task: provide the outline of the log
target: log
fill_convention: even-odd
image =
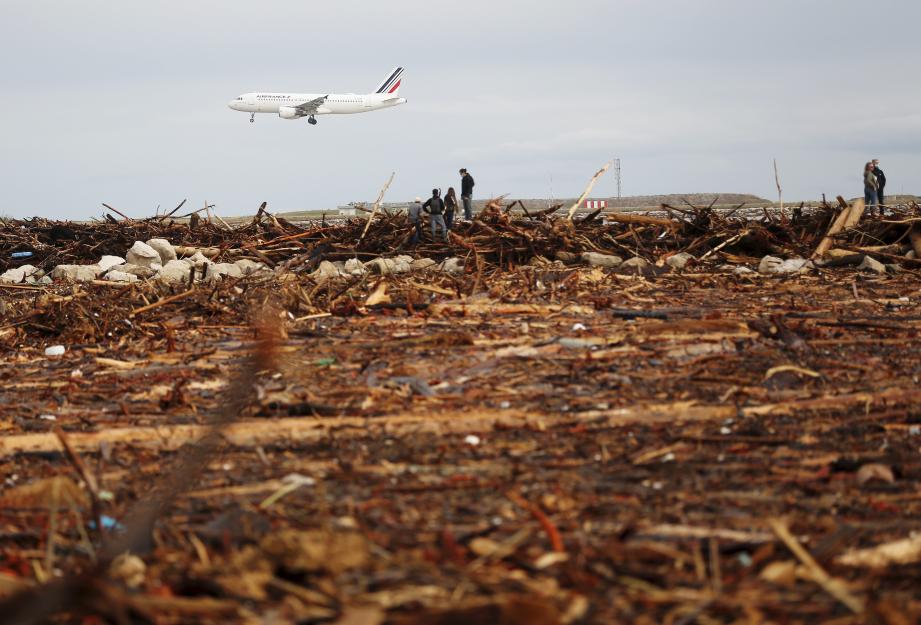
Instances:
[[[680,225],[676,221],[669,219],[629,213],[607,213],[603,215],[606,220],[619,223],[648,225],[661,226],[674,230]]]
[[[835,234],[852,227],[858,223],[865,209],[865,204],[863,199],[858,199],[851,205],[840,213],[833,222],[825,236],[816,249],[812,256],[813,260],[819,258],[834,244],[833,238]]]

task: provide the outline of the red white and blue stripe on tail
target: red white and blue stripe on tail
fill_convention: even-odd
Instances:
[[[404,68],[400,67],[397,67],[390,73],[388,77],[375,92],[378,94],[397,94],[401,85]]]

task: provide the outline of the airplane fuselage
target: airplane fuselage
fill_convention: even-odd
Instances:
[[[356,114],[395,106],[406,103],[406,98],[393,97],[386,94],[307,94],[256,92],[241,95],[228,104],[231,109],[243,112],[277,114],[286,118],[285,110],[291,110],[290,118],[300,117],[292,110],[299,105],[321,98],[326,98],[316,109],[314,115],[343,114]]]

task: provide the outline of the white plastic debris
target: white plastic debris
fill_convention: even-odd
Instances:
[[[476,446],[480,444],[481,440],[478,436],[474,435],[467,435],[464,440],[465,443],[471,446]]]
[[[43,414],[38,417],[41,420],[52,421],[56,421],[56,417],[55,415],[47,414]]]
[[[575,323],[572,327],[572,331],[583,331],[587,330],[587,328],[584,324],[580,323]]]
[[[728,435],[732,433],[732,430],[728,427],[723,426],[720,430],[721,435]]]
[[[44,352],[45,356],[50,357],[54,357],[63,356],[67,349],[62,345],[53,345],[46,348]]]

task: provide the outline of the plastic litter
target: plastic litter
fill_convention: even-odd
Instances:
[[[53,357],[62,356],[66,352],[66,348],[62,345],[53,345],[46,348],[44,352],[45,356],[49,357]]]

